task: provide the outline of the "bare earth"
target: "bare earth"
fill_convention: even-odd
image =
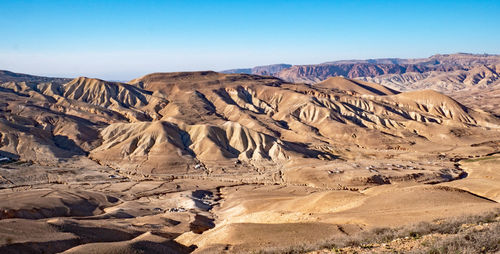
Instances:
[[[421,222],[487,212],[500,207],[500,118],[493,113],[467,106],[445,95],[432,90],[400,92],[377,84],[338,77],[331,78],[314,85],[288,83],[276,78],[242,74],[224,74],[212,72],[153,73],[126,83],[111,82],[81,77],[70,81],[29,78],[0,83],[0,253],[244,253],[277,251],[296,246],[314,246],[335,236],[349,236],[379,227],[397,227]]]

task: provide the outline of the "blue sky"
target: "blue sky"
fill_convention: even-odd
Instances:
[[[258,1],[146,1],[132,0],[110,1],[79,1],[75,0],[57,1],[42,1],[0,0],[0,68],[25,73],[71,77],[84,76],[118,80],[126,80],[152,72],[165,71],[218,70],[276,63],[311,64],[335,60],[392,57],[425,57],[438,53],[462,52],[500,54],[500,0],[486,1],[355,1]]]

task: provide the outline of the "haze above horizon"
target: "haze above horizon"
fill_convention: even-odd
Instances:
[[[378,1],[162,1],[0,1],[0,25],[4,34],[0,43],[0,69],[33,74],[65,77],[86,76],[111,80],[127,80],[152,72],[234,69],[276,63],[303,64],[315,64],[334,60],[380,58],[421,58],[429,55],[462,52],[500,54],[500,37],[497,16],[500,11],[500,1],[396,1],[392,2]]]

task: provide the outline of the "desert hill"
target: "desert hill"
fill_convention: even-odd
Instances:
[[[150,134],[136,134],[133,143],[150,144],[142,148],[139,144],[132,154],[115,151],[108,145],[95,152],[100,156],[111,152],[114,161],[123,157],[123,163],[134,158],[136,153],[147,155],[160,150],[153,147],[159,143],[173,142],[175,149],[181,151],[167,154],[185,154],[207,165],[214,160],[241,160],[256,166],[262,160],[281,165],[281,159],[291,156],[290,145],[279,144],[294,144],[309,148],[300,152],[307,157],[314,154],[333,158],[337,156],[334,151],[347,142],[356,147],[370,147],[376,149],[411,149],[411,143],[426,142],[441,142],[444,138],[458,141],[456,134],[460,128],[472,136],[481,136],[484,131],[480,126],[498,128],[499,120],[494,116],[467,108],[449,97],[433,91],[401,93],[379,85],[338,78],[334,78],[313,86],[287,83],[275,78],[238,74],[223,74],[211,72],[190,73],[159,73],[147,75],[129,83],[162,95],[170,102],[160,112],[164,124],[178,129],[177,133],[152,135],[156,137],[166,135],[166,142],[148,138]],[[130,143],[123,144],[131,134],[126,134],[122,138],[108,137],[114,146],[131,147]],[[105,133],[125,133],[114,129],[116,125],[110,125]],[[227,126],[238,126],[238,133]],[[275,156],[276,150],[282,151],[283,155]],[[144,127],[155,124],[142,123]],[[130,129],[136,129],[132,124],[128,124]],[[188,141],[181,142],[181,135]],[[205,156],[207,149],[211,155]],[[437,127],[440,133],[434,133]],[[147,164],[155,162],[148,160]],[[146,164],[141,167],[146,170]]]
[[[470,105],[472,107],[483,109],[484,111],[492,113],[498,116],[500,115],[500,106],[499,102],[500,94],[500,83],[486,88],[477,88],[467,89],[453,93],[452,96],[466,105]]]
[[[492,113],[499,114],[498,107],[495,106],[496,97],[500,89],[500,77],[498,64],[480,65],[473,66],[466,70],[460,70],[448,72],[439,71],[435,71],[420,73],[415,72],[400,74],[391,74],[374,77],[361,77],[357,79],[380,84],[402,91],[408,91],[426,89],[433,89],[444,93],[458,99],[468,106],[479,108]],[[480,100],[473,98],[482,98]]]
[[[442,91],[451,92],[473,87],[477,87],[486,88],[491,85],[497,84],[499,79],[496,65],[478,65],[466,70],[459,70],[447,72],[439,71],[432,71],[421,73],[415,72],[400,74],[390,74],[373,77],[362,77],[358,79],[382,84],[402,90],[412,90],[428,88],[434,89]]]
[[[122,105],[126,107],[139,107],[148,104],[148,98],[151,94],[146,91],[142,91],[136,87],[125,84],[104,81],[96,79],[92,79],[81,77],[71,81],[63,86],[63,97],[105,107],[115,104]]]
[[[112,82],[108,82],[96,79],[92,79],[80,77],[69,82],[63,85],[61,97],[65,99],[73,100],[99,106],[105,108],[111,109],[122,114],[131,120],[135,120],[158,119],[160,116],[157,111],[168,102],[164,99],[154,95],[152,92],[146,91],[134,86],[122,83]]]
[[[363,81],[380,84],[398,91],[409,91],[431,89],[438,91],[459,99],[468,106],[482,109],[495,114],[499,114],[497,107],[490,106],[496,102],[488,100],[490,94],[494,98],[500,86],[500,55],[456,53],[458,54],[438,54],[427,58],[409,59],[392,58],[360,60],[342,60],[313,65],[297,65],[284,68],[270,75],[292,82],[319,83],[331,77],[340,76]],[[481,97],[491,103],[477,103],[466,94],[474,94],[474,97]],[[229,69],[226,73],[233,73]]]
[[[279,251],[283,248],[298,245],[310,246],[340,236],[349,236],[381,226],[392,227],[464,214],[478,214],[498,207],[497,166],[500,136],[500,119],[497,115],[463,104],[459,97],[453,98],[434,90],[399,91],[380,84],[343,77],[331,77],[314,84],[289,82],[270,76],[201,71],[197,72],[152,73],[125,83],[81,77],[61,82],[6,80],[0,83],[0,193],[1,201],[0,236],[7,240],[0,242],[0,253],[18,252],[75,253],[99,252],[246,253],[262,251]],[[386,59],[379,64],[406,66],[421,64],[420,60],[409,61]],[[485,59],[463,57],[452,69]],[[424,65],[446,60],[448,56],[427,61]],[[476,68],[480,74],[493,68]],[[369,63],[360,63],[359,72]],[[342,66],[359,64],[346,62]]]
[[[84,154],[92,149],[99,143],[99,128],[113,122],[123,122],[155,119],[160,117],[156,109],[167,103],[164,99],[153,96],[151,92],[144,91],[134,86],[84,78],[78,78],[63,84],[55,83],[12,82],[12,81],[0,84],[0,96],[2,100],[2,113],[1,117],[4,122],[4,127],[0,130],[2,134],[2,142],[5,152],[12,153],[14,157],[21,155],[21,159],[56,161],[60,158],[66,158],[76,154]]]
[[[356,147],[379,149],[411,149],[411,144],[421,142],[439,142],[445,138],[458,141],[456,133],[465,132],[472,136],[482,136],[485,128],[499,128],[499,119],[487,113],[467,108],[449,97],[433,91],[399,93],[381,85],[336,77],[314,85],[288,83],[276,78],[244,74],[224,74],[212,72],[195,72],[191,73],[157,73],[144,76],[125,84],[86,78],[78,78],[54,88],[48,89],[43,86],[33,86],[10,82],[3,85],[6,95],[11,91],[21,98],[27,96],[37,103],[36,98],[53,108],[54,114],[62,113],[61,118],[78,123],[78,116],[82,123],[92,126],[90,130],[102,132],[99,136],[89,137],[84,141],[79,139],[90,135],[77,128],[72,135],[57,135],[57,127],[37,127],[44,131],[52,131],[53,136],[61,136],[77,145],[82,144],[77,150],[87,152],[101,163],[129,168],[138,168],[145,172],[162,172],[168,168],[176,172],[187,172],[197,161],[209,164],[217,160],[227,161],[242,160],[256,166],[261,160],[279,164],[286,158],[297,156],[333,158],[339,156],[335,152],[347,142]],[[38,115],[30,116],[34,128],[42,124]],[[20,101],[6,104],[11,107]],[[107,118],[104,123],[100,118]]]

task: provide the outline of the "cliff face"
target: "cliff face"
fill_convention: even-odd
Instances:
[[[471,72],[475,80],[481,79],[483,77],[475,75],[480,68],[486,72],[494,72],[498,73],[498,66],[500,66],[500,56],[496,55],[484,55],[459,53],[457,54],[434,55],[428,58],[412,59],[389,58],[379,59],[357,60],[345,60],[329,62],[313,65],[296,65],[280,64],[252,67],[254,68],[237,69],[222,71],[222,73],[240,73],[273,76],[277,77],[289,82],[317,83],[335,76],[342,76],[348,78],[358,78],[372,82],[380,83],[388,86],[402,90],[413,90],[404,88],[410,86],[414,83],[430,76],[442,75],[463,76],[463,75],[470,76],[468,72]],[[494,73],[482,75],[490,77],[497,75]],[[450,89],[437,89],[441,91],[446,91]],[[425,86],[417,89],[429,88]],[[481,82],[468,82],[476,84]],[[451,79],[461,79],[459,77]],[[446,80],[446,76],[442,79]]]
[[[398,74],[405,73],[410,71],[423,72],[429,69],[425,66],[417,65],[381,64],[362,63],[356,63],[352,64],[332,64],[310,65],[298,65],[281,71],[274,75],[289,82],[295,82],[316,83],[325,80],[330,77],[337,76],[343,76],[348,78],[365,77],[373,77],[390,73],[392,74],[396,73]]]
[[[496,65],[500,63],[500,56],[492,55],[454,54],[450,55],[435,55],[428,58],[418,59],[381,59],[359,60],[346,60],[326,63],[315,65],[298,65],[282,70],[274,75],[275,76],[290,82],[296,82],[315,83],[320,82],[334,76],[342,76],[350,78],[362,78],[374,82],[378,82],[378,80],[371,80],[365,78],[370,78],[382,76],[387,76],[393,79],[397,79],[398,75],[402,75],[408,73],[414,75],[419,73],[424,74],[433,72],[438,73],[454,73],[458,71],[471,71],[476,72],[477,67],[486,66],[494,70]],[[383,82],[379,82],[385,85],[391,85]]]

